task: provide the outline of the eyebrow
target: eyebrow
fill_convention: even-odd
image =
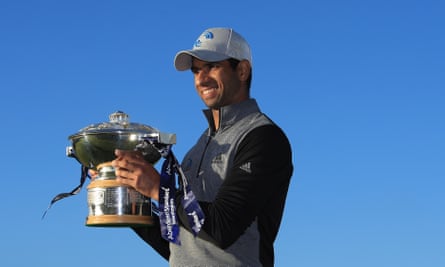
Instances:
[[[210,69],[211,67],[216,65],[218,64],[222,65],[220,64],[224,61],[218,61],[216,62],[208,62],[204,64],[200,67],[199,67],[192,65],[190,69],[191,69],[192,72],[208,67]]]

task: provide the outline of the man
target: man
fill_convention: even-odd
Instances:
[[[250,97],[250,85],[252,74],[252,61],[250,47],[243,37],[230,28],[211,28],[201,34],[191,50],[180,51],[175,57],[174,64],[177,70],[181,71],[190,69],[193,74],[196,91],[208,109],[204,110],[209,126],[196,143],[185,156],[181,165],[188,182],[205,216],[201,230],[195,236],[180,201],[176,201],[180,229],[179,233],[180,245],[167,241],[161,237],[159,221],[155,227],[134,228],[137,234],[170,262],[170,266],[274,266],[274,251],[273,244],[279,229],[289,184],[293,171],[291,149],[287,138],[280,128],[261,112],[255,100]],[[118,150],[113,165],[116,169],[116,176],[119,181],[129,185],[152,199],[159,200],[160,186],[160,174],[136,152]],[[182,192],[177,191],[178,199]]]

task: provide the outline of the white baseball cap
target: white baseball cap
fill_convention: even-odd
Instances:
[[[230,28],[211,28],[204,31],[195,42],[191,50],[183,50],[177,53],[174,60],[175,67],[178,71],[182,71],[190,69],[192,65],[192,57],[195,57],[203,61],[214,62],[225,60],[231,58],[239,60],[248,60],[252,66],[252,60],[250,46],[242,36]]]

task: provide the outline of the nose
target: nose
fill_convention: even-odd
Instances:
[[[209,80],[209,71],[206,69],[204,68],[199,71],[199,72],[195,74],[195,82],[197,85],[201,85],[205,83]]]

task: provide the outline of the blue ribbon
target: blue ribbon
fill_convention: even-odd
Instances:
[[[175,182],[175,177],[174,160],[173,156],[171,152],[169,152],[164,161],[160,177],[159,202],[159,215],[161,231],[162,237],[167,240],[176,244],[180,244],[179,237],[179,227],[176,215],[175,198],[176,189]]]
[[[187,214],[189,224],[192,228],[194,236],[198,234],[202,227],[204,223],[205,217],[203,212],[196,198],[191,189],[183,172],[181,167],[175,157],[175,162],[177,173],[181,177],[182,181],[184,196],[181,202],[185,211]]]
[[[160,176],[159,203],[159,217],[162,237],[170,242],[180,245],[179,234],[179,225],[177,215],[175,201],[176,189],[176,175],[180,176],[182,188],[184,193],[181,202],[187,215],[188,221],[195,237],[201,229],[205,219],[204,214],[197,200],[190,187],[179,163],[178,162],[171,149],[171,144],[160,149],[159,150],[160,154],[166,159],[163,163]],[[150,140],[145,140],[151,143],[155,147],[157,146]]]

